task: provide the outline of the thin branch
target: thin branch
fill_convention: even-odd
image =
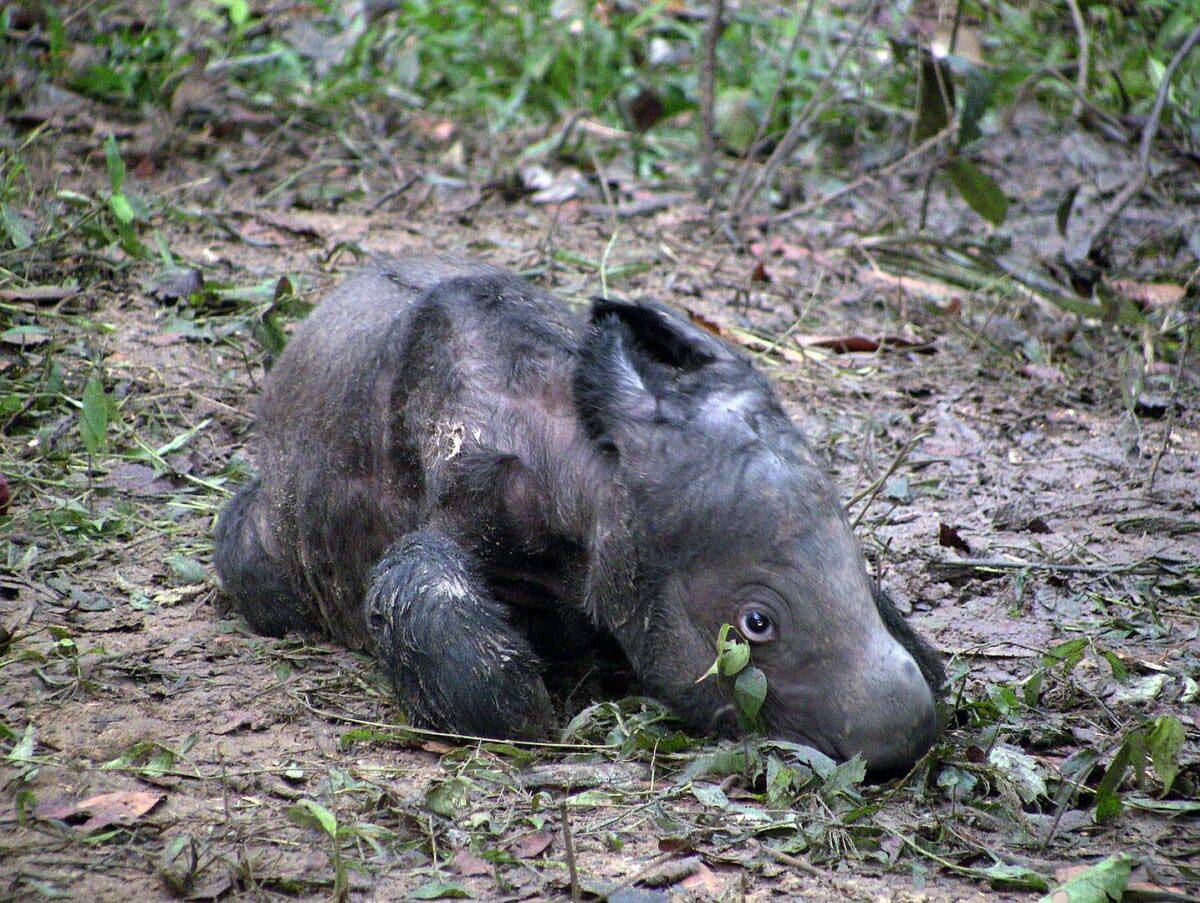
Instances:
[[[854,496],[846,505],[847,510],[865,497],[868,500],[853,522],[853,527],[857,528],[870,508],[875,498],[886,482],[897,470],[916,446],[920,442],[931,435],[927,432],[920,432],[911,438],[899,451],[885,472],[866,488]]]
[[[721,33],[724,8],[724,0],[714,0],[704,35],[703,50],[700,60],[701,149],[700,170],[697,191],[699,199],[706,202],[713,196],[714,188],[715,125],[714,120],[714,90],[716,63],[716,46]]]
[[[738,204],[745,190],[751,169],[751,161],[755,150],[763,139],[769,125],[773,119],[789,72],[798,49],[801,37],[806,32],[816,0],[808,0],[804,10],[797,15],[795,32],[784,55],[779,62],[774,89],[764,115],[760,120],[754,137],[745,150],[734,190],[732,194],[734,206]]]
[[[1144,562],[1112,565],[1076,565],[1049,561],[963,558],[931,560],[930,565],[945,570],[1045,570],[1053,572],[1108,575],[1127,574],[1158,574],[1162,569]]]
[[[1146,487],[1146,495],[1153,495],[1153,486],[1161,460],[1170,444],[1175,423],[1177,410],[1179,406],[1179,395],[1185,372],[1185,365],[1190,347],[1191,335],[1185,328],[1183,335],[1175,379],[1170,400],[1168,419],[1162,444],[1154,458],[1148,477]]]
[[[1078,119],[1082,113],[1084,96],[1087,88],[1089,68],[1089,42],[1083,15],[1077,0],[1067,0],[1070,10],[1079,45],[1078,58],[1077,90],[1071,113],[1072,117]]]
[[[574,843],[570,827],[567,803],[565,799],[560,801],[560,814],[564,845],[568,868],[570,885],[570,896],[572,901],[581,901],[581,889],[579,884]]]
[[[819,198],[814,199],[799,206],[769,217],[767,222],[772,225],[789,221],[804,215],[856,190],[865,184],[891,173],[929,151],[945,140],[950,134],[949,129],[943,129],[910,150],[897,159],[883,166],[870,170],[855,180]]]
[[[883,0],[873,0],[838,56],[829,72],[789,128],[746,192],[733,206],[730,219],[733,223],[741,218],[748,207],[769,182],[786,159],[790,157],[799,145],[812,118],[821,109],[825,100],[826,88],[834,83],[851,52],[859,46],[862,34]]]
[[[1071,263],[1080,263],[1087,260],[1093,248],[1126,206],[1144,187],[1151,177],[1151,164],[1150,159],[1154,140],[1157,135],[1173,76],[1186,57],[1200,41],[1200,25],[1197,25],[1188,36],[1173,57],[1165,70],[1151,111],[1142,132],[1139,150],[1139,171],[1137,176],[1129,181],[1089,232],[1083,238],[1066,249],[1065,259]]]

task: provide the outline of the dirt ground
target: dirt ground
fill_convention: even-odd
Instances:
[[[585,894],[616,900],[699,899],[930,900],[1025,899],[1035,894],[996,868],[1055,876],[1118,851],[1133,855],[1146,893],[1197,894],[1200,631],[1200,379],[1195,365],[1158,364],[1130,388],[1130,350],[1151,339],[1066,314],[1028,292],[968,289],[930,275],[899,276],[879,223],[920,203],[919,171],[856,192],[736,248],[708,228],[704,209],[678,194],[661,210],[615,220],[599,195],[550,204],[514,199],[465,173],[433,181],[444,147],[402,131],[387,142],[390,173],[341,167],[333,140],[283,128],[205,157],[187,151],[129,154],[130,180],[143,195],[171,204],[152,221],[177,261],[231,287],[274,286],[286,275],[311,302],[353,267],[357,251],[455,250],[515,268],[573,301],[601,291],[600,261],[611,293],[654,295],[694,312],[761,358],[794,415],[828,459],[880,580],[950,659],[947,738],[905,782],[856,790],[859,809],[828,807],[816,793],[779,813],[744,776],[682,778],[704,746],[659,758],[652,751],[473,744],[387,730],[403,721],[371,661],[311,638],[264,639],[217,611],[210,561],[214,514],[246,471],[244,445],[265,357],[236,291],[192,306],[158,264],[64,242],[55,260],[26,275],[37,284],[80,275],[86,290],[50,302],[16,301],[52,340],[3,352],[4,370],[34,369],[53,352],[74,399],[94,371],[121,404],[110,453],[86,467],[70,406],[53,432],[3,439],[11,505],[0,599],[0,718],[8,729],[0,763],[0,897],[117,900],[221,896],[390,899],[462,892],[484,900],[564,897],[575,880]],[[996,144],[993,165],[1015,202],[1008,226],[1015,258],[1031,271],[1056,254],[1055,207],[1064,185],[1121,179],[1131,153],[1093,136],[1056,131],[1033,109],[1021,113],[1012,147]],[[1186,731],[1173,791],[1125,782],[1120,815],[1097,825],[1090,801],[1125,732],[1163,714],[1178,717]],[[86,128],[65,112],[28,152],[31,171],[48,188],[95,192],[104,184],[103,123]],[[936,234],[966,243],[986,236],[982,221],[935,190],[930,211]],[[1139,235],[1197,215],[1194,200],[1126,214]],[[1158,284],[1163,261],[1139,259],[1118,274],[1139,286]],[[1070,669],[1045,664],[1047,650],[1077,637],[1088,640]],[[635,204],[660,189],[613,175],[617,202]],[[312,190],[343,184],[362,192],[314,202]],[[1037,672],[1045,678],[1030,706],[1015,694]],[[125,139],[153,143],[156,125],[132,124]],[[1070,784],[1083,751],[1100,763]],[[1180,316],[1192,291],[1154,316]],[[77,516],[47,517],[77,498]]]

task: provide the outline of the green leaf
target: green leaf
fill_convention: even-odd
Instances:
[[[1027,867],[1002,863],[998,863],[978,871],[979,877],[985,877],[997,888],[1021,888],[1033,890],[1045,890],[1049,887],[1049,883],[1043,876]]]
[[[0,217],[10,240],[16,249],[23,250],[31,246],[32,242],[28,226],[23,217],[6,204],[0,204]]]
[[[1182,724],[1177,718],[1170,716],[1162,716],[1153,721],[1145,736],[1145,744],[1151,760],[1162,784],[1162,796],[1168,794],[1180,769],[1178,757],[1184,742],[1184,729]]]
[[[121,193],[115,193],[109,197],[108,202],[110,208],[113,214],[120,223],[127,225],[133,222],[135,215],[134,210],[127,197]]]
[[[289,808],[286,812],[287,817],[296,824],[321,830],[333,839],[337,839],[338,829],[336,816],[329,810],[313,800],[303,799],[295,806]]]
[[[729,801],[725,794],[718,786],[711,784],[692,784],[691,791],[694,797],[704,805],[710,808],[725,809],[729,807]]]
[[[970,162],[957,156],[947,167],[947,173],[953,184],[968,206],[985,219],[997,226],[1002,225],[1007,215],[1008,201],[995,179],[983,172]]]
[[[1003,743],[996,743],[989,752],[988,763],[998,774],[1000,778],[1012,788],[1023,802],[1030,803],[1039,798],[1047,796],[1047,784],[1038,771],[1036,759],[1015,746]]]
[[[106,430],[109,418],[109,408],[107,399],[101,380],[93,376],[86,384],[82,398],[82,405],[79,420],[79,428],[86,451],[92,458],[107,452]]]
[[[1129,769],[1131,752],[1129,738],[1127,737],[1102,778],[1096,790],[1094,819],[1097,823],[1102,824],[1113,820],[1119,815],[1122,809],[1118,791]]]
[[[471,898],[472,894],[459,882],[448,882],[435,879],[422,885],[407,895],[409,899],[422,900],[430,900],[452,898]]]
[[[30,722],[26,727],[20,740],[9,752],[6,757],[7,761],[17,762],[29,760],[33,754],[35,737],[35,730],[34,725]]]
[[[740,155],[748,150],[757,132],[763,112],[760,104],[752,91],[745,88],[731,88],[720,92],[714,102],[713,113],[714,129],[728,149]]]
[[[182,582],[190,585],[201,584],[206,581],[207,573],[203,565],[191,557],[180,554],[169,556],[167,563],[174,575]]]
[[[766,791],[769,804],[774,807],[779,807],[785,805],[789,802],[789,792],[799,773],[796,769],[784,764],[776,755],[770,755],[767,760],[766,777]]]
[[[996,90],[996,80],[993,75],[978,67],[972,65],[967,74],[967,82],[958,137],[959,147],[966,145],[981,137],[979,122],[993,104]]]
[[[740,749],[730,748],[711,753],[695,756],[684,770],[681,780],[682,783],[706,776],[719,776],[723,777],[733,774],[740,774],[746,769],[747,759],[746,753]]]
[[[1118,854],[1109,857],[1064,882],[1040,899],[1038,903],[1105,903],[1122,900],[1134,862],[1131,857]]]
[[[1060,236],[1066,237],[1067,228],[1075,200],[1081,187],[1081,183],[1075,183],[1065,192],[1056,209],[1056,226]]]
[[[121,192],[125,176],[125,165],[114,135],[110,134],[105,143],[104,148],[109,181],[112,192],[116,195]]]
[[[841,793],[845,793],[864,780],[866,775],[866,761],[860,753],[856,753],[854,757],[836,766],[832,773],[826,778],[821,790],[822,795],[828,798]]]
[[[444,817],[454,819],[466,804],[468,797],[468,785],[464,779],[456,777],[436,784],[429,790],[426,796],[426,807],[431,811]]]
[[[918,94],[916,110],[916,120],[912,137],[913,143],[918,143],[935,135],[947,127],[955,104],[954,88],[948,67],[943,63],[935,60],[927,50],[921,52],[921,66],[918,78]]]
[[[1081,661],[1088,646],[1088,640],[1084,638],[1077,638],[1059,644],[1048,650],[1043,659],[1043,664],[1048,667],[1061,663],[1064,671],[1069,672]]]
[[[742,672],[748,664],[750,659],[750,645],[740,638],[736,636],[725,641],[722,646],[721,652],[718,657],[720,672],[725,676],[735,676]]]
[[[1113,678],[1120,682],[1124,682],[1128,677],[1128,670],[1124,664],[1114,652],[1105,650],[1100,653],[1109,665]]]
[[[767,690],[767,680],[765,675],[759,668],[751,666],[746,668],[737,676],[734,686],[734,693],[735,701],[741,714],[747,722],[753,724],[757,718],[766,696]]]
[[[698,684],[711,677],[717,676],[721,673],[722,659],[726,654],[726,646],[729,641],[729,635],[733,629],[732,625],[727,623],[722,625],[718,632],[717,643],[717,655],[709,669],[694,682]]]

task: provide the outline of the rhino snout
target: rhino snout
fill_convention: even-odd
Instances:
[[[873,777],[884,777],[909,770],[932,746],[940,732],[934,693],[911,654],[889,634],[869,641],[850,661],[843,661],[839,667],[826,661],[819,680],[804,679],[799,686],[771,688],[775,703],[766,717],[773,730],[793,741],[808,744],[841,761],[862,754]]]
[[[933,692],[913,657],[902,645],[889,635],[873,644],[859,681],[858,707],[848,713],[843,734],[834,741],[840,753],[846,758],[861,752],[873,773],[884,774],[906,771],[932,747],[940,730]]]

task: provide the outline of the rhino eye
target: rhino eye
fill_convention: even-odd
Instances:
[[[762,608],[755,606],[747,606],[740,611],[738,628],[747,640],[753,643],[765,643],[774,639],[775,633],[774,624],[769,614]]]

